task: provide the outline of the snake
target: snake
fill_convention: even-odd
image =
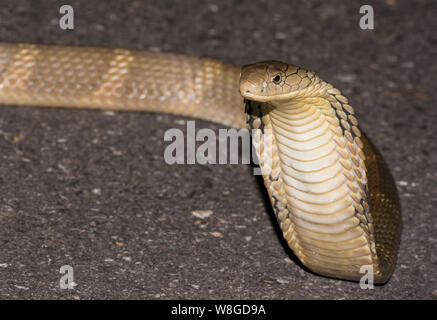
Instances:
[[[0,43],[0,104],[4,105],[138,111],[162,113],[208,120],[229,127],[250,129],[264,183],[274,214],[286,243],[305,268],[316,274],[326,277],[360,282],[366,270],[370,270],[375,283],[384,284],[389,280],[395,268],[400,240],[401,228],[400,204],[394,180],[383,157],[359,127],[355,112],[348,100],[339,90],[312,72],[298,66],[277,61],[266,61],[240,66],[210,58],[167,53],[100,47],[45,45],[22,43]]]

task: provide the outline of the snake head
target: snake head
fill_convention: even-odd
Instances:
[[[266,61],[244,66],[241,71],[240,84],[240,93],[245,99],[262,102],[270,102],[290,99],[294,96],[301,90],[306,88],[312,83],[315,76],[313,72],[310,72],[297,66],[275,61]]]

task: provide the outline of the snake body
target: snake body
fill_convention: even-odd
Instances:
[[[396,260],[401,228],[398,196],[392,177],[382,157],[368,139],[360,130],[353,109],[340,91],[321,79],[314,73],[293,65],[271,61],[241,67],[211,59],[159,53],[104,48],[11,44],[0,44],[0,103],[10,105],[42,106],[159,112],[196,117],[234,127],[255,129],[253,137],[265,183],[278,223],[289,246],[304,265],[318,274],[342,279],[357,280],[363,277],[362,266],[372,267],[375,283],[385,283],[392,274]]]

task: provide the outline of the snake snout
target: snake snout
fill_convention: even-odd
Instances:
[[[243,97],[249,98],[252,96],[257,95],[255,96],[263,95],[267,86],[266,80],[261,73],[256,72],[247,66],[248,67],[243,67],[240,79],[240,92]]]

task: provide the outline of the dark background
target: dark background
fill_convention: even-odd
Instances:
[[[283,60],[313,70],[344,92],[357,112],[361,126],[383,153],[396,180],[402,205],[403,233],[396,271],[387,285],[364,291],[355,283],[321,277],[304,270],[292,260],[277,231],[261,183],[246,165],[166,165],[163,160],[165,130],[175,127],[184,129],[186,119],[167,115],[35,108],[0,107],[0,298],[69,299],[110,298],[319,299],[408,299],[437,298],[437,245],[436,191],[437,165],[436,150],[437,95],[435,82],[437,30],[436,1],[142,1],[1,1],[0,7],[0,41],[103,46],[156,50],[211,57],[239,64],[271,59]],[[69,4],[75,8],[75,31],[62,31],[58,26],[59,6]],[[359,29],[359,7],[364,4],[372,4],[375,11],[375,30]],[[73,266],[77,285],[74,290],[61,290],[59,268],[67,264]],[[213,215],[198,220],[192,210],[213,210]],[[196,120],[196,127],[219,129],[220,125]]]

